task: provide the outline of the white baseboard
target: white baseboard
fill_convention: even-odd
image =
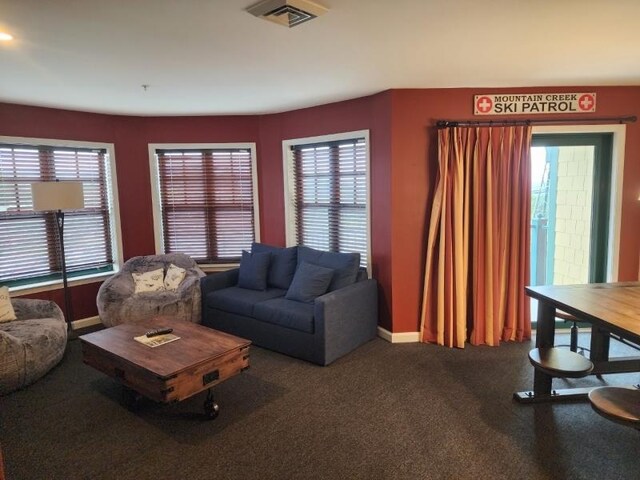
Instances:
[[[378,327],[378,336],[391,343],[415,343],[420,342],[420,332],[403,332],[393,333],[379,326]],[[570,334],[570,328],[556,328],[555,332],[559,334]],[[591,327],[581,327],[579,332],[585,333],[591,331]],[[531,334],[535,338],[536,333],[535,329]]]
[[[420,341],[420,332],[403,332],[393,333],[379,326],[378,327],[378,336],[387,341],[391,343],[415,343]]]
[[[89,317],[77,320],[71,321],[72,330],[77,330],[81,328],[84,328],[100,324],[101,322],[99,316],[92,316],[94,317]]]

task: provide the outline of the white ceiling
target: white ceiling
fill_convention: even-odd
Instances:
[[[0,101],[108,113],[147,115],[258,114],[284,111],[367,95],[392,88],[548,86],[640,85],[640,0],[315,0],[330,8],[328,14],[290,29],[255,17],[244,11],[258,0],[0,0],[0,29],[15,35],[14,42],[0,44]]]

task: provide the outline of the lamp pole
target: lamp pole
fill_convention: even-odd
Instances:
[[[60,258],[62,274],[65,309],[65,317],[67,321],[67,328],[69,333],[72,329],[71,324],[72,326],[73,317],[72,306],[70,298],[70,293],[68,287],[68,280],[66,266],[66,261],[64,245],[64,212],[58,209],[55,213],[58,230],[60,253]]]
[[[31,184],[33,207],[34,211],[54,212],[58,236],[58,246],[60,254],[59,260],[61,269],[63,284],[65,319],[67,323],[67,337],[72,339],[72,322],[74,318],[71,301],[71,294],[68,283],[64,238],[64,210],[78,210],[84,208],[84,200],[83,185],[81,181],[67,181],[61,182],[57,180],[55,181],[35,182]]]

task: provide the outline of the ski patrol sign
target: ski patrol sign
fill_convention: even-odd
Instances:
[[[474,115],[499,115],[532,114],[580,113],[592,113],[596,111],[596,93],[531,93],[527,94],[483,94],[474,96]]]

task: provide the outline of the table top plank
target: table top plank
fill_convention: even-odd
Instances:
[[[608,327],[615,331],[622,331],[626,336],[640,340],[640,282],[619,282],[613,283],[570,285],[529,286],[524,289],[532,297],[550,304],[581,319]]]
[[[81,341],[117,356],[134,365],[139,366],[163,378],[175,375],[198,364],[223,355],[232,350],[247,347],[252,343],[248,340],[244,339],[197,324],[165,317],[160,317],[132,323],[122,324],[78,337]],[[174,328],[172,333],[181,339],[152,348],[136,341],[134,337],[144,335],[147,331],[164,327]]]

